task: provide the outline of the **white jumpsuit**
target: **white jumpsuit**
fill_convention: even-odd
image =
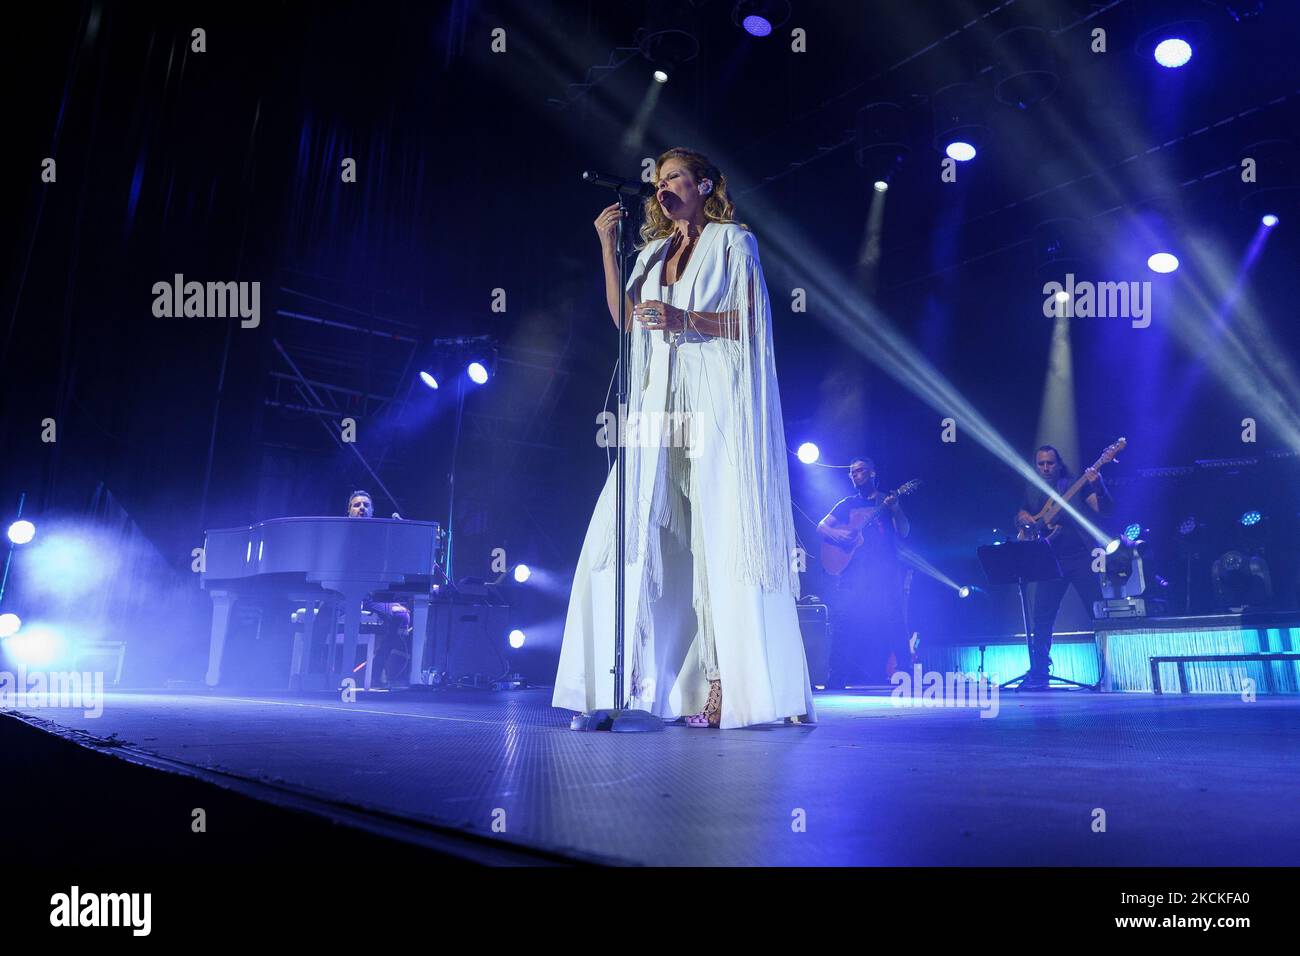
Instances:
[[[630,363],[630,407],[641,415],[639,434],[628,458],[628,560],[626,576],[625,674],[629,704],[669,719],[701,710],[707,697],[709,678],[721,680],[724,729],[814,713],[807,668],[796,612],[797,576],[785,563],[795,561],[784,446],[774,372],[766,354],[757,376],[769,415],[758,417],[767,447],[752,457],[739,437],[750,419],[738,412],[739,341],[687,332],[671,338],[663,332],[643,333],[641,360]],[[593,513],[575,574],[553,700],[554,706],[581,711],[612,706],[615,475],[612,469]],[[683,309],[713,311],[734,307],[737,268],[748,269],[748,288],[763,285],[753,235],[733,224],[709,223],[681,279],[669,286],[662,286],[663,241],[650,243],[639,258],[628,288],[634,302],[657,298]],[[661,430],[653,413],[679,413],[683,431]],[[766,507],[755,507],[755,497],[766,495]]]

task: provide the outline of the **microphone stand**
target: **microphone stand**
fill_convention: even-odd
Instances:
[[[625,653],[626,551],[626,466],[623,429],[626,419],[628,395],[627,362],[630,355],[631,335],[626,314],[627,294],[626,224],[628,212],[625,202],[626,182],[598,183],[612,186],[619,202],[619,217],[616,238],[616,255],[619,271],[618,313],[619,317],[619,349],[616,367],[617,451],[615,468],[616,502],[614,664],[612,671],[614,680],[614,707],[575,715],[569,729],[583,731],[642,732],[663,730],[663,721],[646,710],[627,709],[624,689]],[[594,174],[586,173],[583,179],[595,181]]]

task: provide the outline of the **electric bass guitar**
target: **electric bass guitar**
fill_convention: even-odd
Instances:
[[[1018,522],[1017,538],[1022,541],[1043,540],[1053,540],[1060,531],[1062,526],[1059,521],[1062,504],[1050,496],[1040,511],[1034,515],[1030,523]],[[1089,470],[1099,471],[1105,465],[1113,461],[1118,454],[1126,448],[1127,439],[1122,437],[1107,447]],[[1069,502],[1089,482],[1086,473],[1079,477],[1067,491],[1060,496],[1064,502]]]
[[[836,526],[859,532],[852,541],[842,544],[824,539],[821,548],[821,559],[823,567],[829,574],[839,576],[850,563],[854,555],[864,542],[863,531],[882,516],[899,497],[910,495],[922,484],[917,478],[907,482],[889,494],[880,505],[850,509],[849,519],[846,525]]]

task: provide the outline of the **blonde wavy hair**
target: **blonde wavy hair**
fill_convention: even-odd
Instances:
[[[654,184],[658,184],[663,165],[670,159],[677,159],[683,162],[696,182],[707,179],[714,185],[705,200],[703,208],[707,221],[725,223],[735,222],[735,207],[728,195],[728,185],[725,175],[703,154],[684,147],[675,147],[667,150],[658,157],[655,164]],[[675,228],[674,224],[664,213],[656,197],[652,195],[644,201],[644,220],[639,232],[642,248],[651,241],[671,235]],[[747,225],[740,223],[742,228],[748,229]]]

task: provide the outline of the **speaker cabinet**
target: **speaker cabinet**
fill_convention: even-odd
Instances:
[[[440,684],[470,683],[480,687],[505,676],[509,669],[505,651],[508,639],[509,607],[455,602],[433,602],[430,606],[428,665],[432,671],[430,682]]]
[[[817,603],[801,604],[797,605],[798,619],[809,670],[810,680],[813,686],[825,686],[829,675],[830,645],[830,632],[827,624],[828,618],[827,605]]]

